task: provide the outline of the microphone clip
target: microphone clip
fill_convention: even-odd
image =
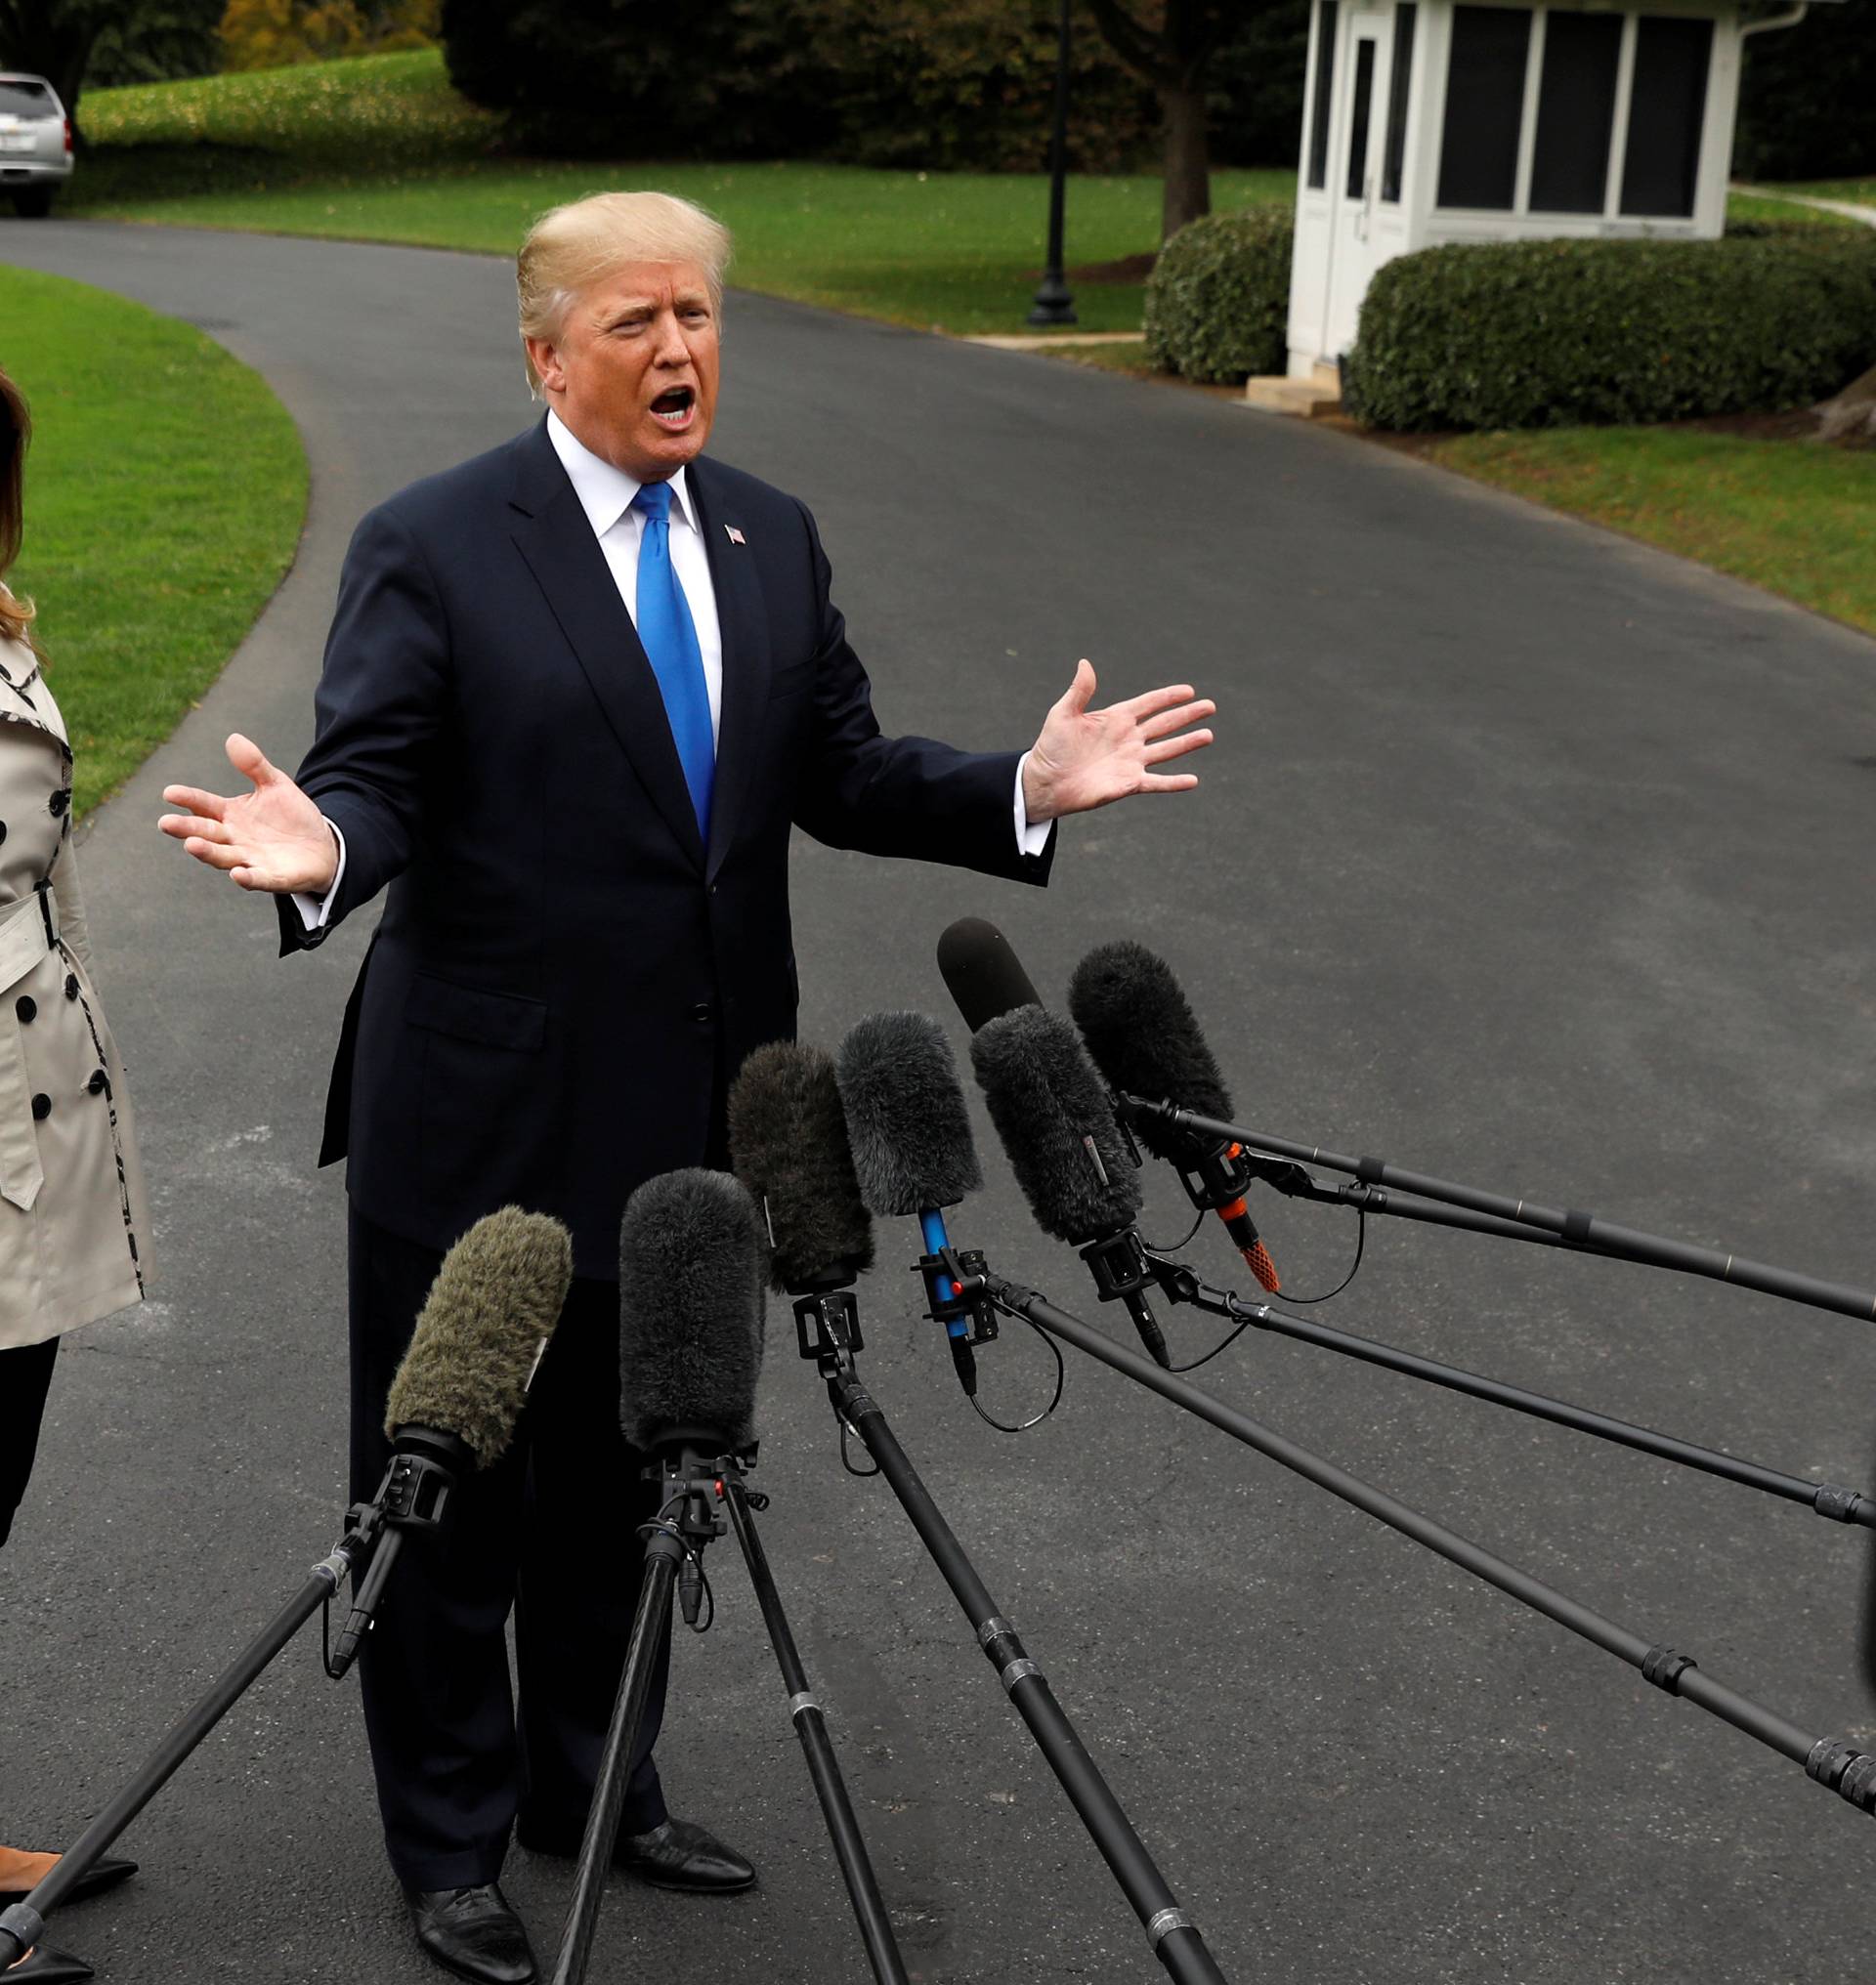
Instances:
[[[1100,1301],[1122,1300],[1140,1293],[1155,1285],[1158,1279],[1138,1231],[1130,1227],[1084,1246],[1079,1251],[1093,1273]]]
[[[966,1325],[966,1341],[973,1346],[997,1340],[1000,1329],[995,1311],[983,1289],[982,1280],[986,1264],[982,1250],[958,1250],[947,1246],[942,1254],[924,1254],[915,1266],[924,1278],[929,1301],[927,1313],[931,1320],[948,1328],[957,1322]],[[948,1287],[952,1292],[948,1297],[938,1292]]]
[[[851,1372],[854,1355],[864,1349],[856,1296],[850,1288],[804,1294],[793,1305],[800,1358],[815,1363],[823,1377]]]

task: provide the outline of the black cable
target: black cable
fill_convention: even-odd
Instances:
[[[1145,1243],[1152,1251],[1164,1253],[1176,1254],[1191,1245],[1204,1221],[1207,1207],[1200,1207],[1196,1213],[1194,1222],[1187,1234],[1181,1241],[1169,1247],[1161,1247],[1150,1242]]]
[[[1365,1248],[1365,1230],[1366,1208],[1358,1205],[1356,1209],[1358,1218],[1358,1231],[1357,1246],[1351,1266],[1342,1282],[1325,1293],[1307,1297],[1296,1295],[1287,1289],[1283,1291],[1284,1301],[1302,1305],[1318,1304],[1330,1300],[1343,1292],[1351,1284],[1361,1265]]]
[[[1047,1333],[1032,1323],[1031,1328],[1053,1356],[1056,1369],[1056,1380],[1053,1394],[1046,1406],[1030,1419],[1015,1423],[1002,1422],[990,1414],[982,1405],[974,1393],[968,1395],[971,1404],[981,1419],[996,1430],[1007,1434],[1021,1434],[1040,1424],[1053,1414],[1061,1400],[1065,1384],[1065,1365],[1059,1346]]]
[[[878,1464],[865,1470],[854,1467],[850,1456],[850,1441],[855,1437],[853,1429],[843,1417],[838,1420],[840,1431],[840,1460],[845,1471],[857,1479],[869,1479],[880,1473]]]
[[[1353,1262],[1342,1283],[1325,1294],[1309,1297],[1294,1296],[1285,1290],[1285,1299],[1301,1305],[1324,1302],[1341,1293],[1351,1284],[1360,1267],[1365,1247],[1365,1210],[1358,1207],[1358,1240]],[[1219,1355],[1259,1319],[1248,1316],[1207,1353],[1190,1363],[1168,1368],[1175,1373],[1185,1373],[1197,1370]]]

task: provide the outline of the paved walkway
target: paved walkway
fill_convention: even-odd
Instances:
[[[1800,194],[1779,189],[1769,189],[1739,184],[1732,190],[1749,195],[1784,201],[1842,216],[1867,226],[1876,227],[1876,206]]]
[[[1198,797],[1076,823],[1047,896],[801,847],[795,866],[806,1033],[830,1044],[864,1010],[946,1006],[929,947],[954,914],[1000,918],[1049,992],[1091,943],[1136,933],[1178,968],[1254,1122],[1867,1284],[1873,1282],[1876,645],[1747,588],[1331,432],[1253,421],[1219,401],[738,295],[730,311],[721,452],[813,503],[888,722],[981,743],[1022,741],[1084,651],[1117,690],[1188,673],[1221,701],[1220,739]],[[1861,1969],[1864,1822],[1761,1749],[1106,1373],[1076,1368],[1058,1418],[1015,1442],[966,1416],[892,1265],[896,1232],[866,1297],[872,1384],[1234,1979],[1335,1981],[1834,1980]],[[211,777],[231,727],[295,757],[343,543],[364,505],[529,419],[500,263],[419,251],[56,223],[0,227],[0,258],[102,282],[200,322],[267,373],[301,424],[316,475],[301,562],[221,682],[98,823],[83,851],[107,996],[133,1066],[157,1191],[160,1300],[71,1341],[0,1616],[4,1832],[64,1838],[330,1543],[343,1509],[339,1182],[312,1168],[324,1069],[362,932],[281,964],[267,910],[190,867],[152,829],[163,781]],[[885,1494],[841,1473],[821,1393],[779,1320],[763,1400],[767,1537],[917,1976],[932,1985],[1146,1978],[1154,1969],[1134,1925]],[[1210,1385],[1807,1723],[1872,1739],[1853,1654],[1861,1540],[1807,1515],[1255,1334],[1206,1371]],[[1378,1228],[1337,1322],[1826,1479],[1867,1481],[1876,1342],[1868,1330],[1734,1291],[1429,1231]],[[424,1980],[379,1854],[356,1709],[303,1644],[255,1691],[130,1837],[146,1875],[59,1926],[117,1985]],[[665,1770],[679,1801],[758,1854],[763,1888],[720,1908],[618,1887],[593,1977],[711,1974],[818,1985],[865,1973],[743,1576],[722,1560],[717,1631],[680,1646]],[[956,1226],[1002,1266],[1090,1309],[1080,1263],[1035,1236],[999,1159]],[[1300,1294],[1339,1280],[1354,1238],[1342,1215],[1278,1206],[1264,1230]],[[985,1378],[1005,1412],[1036,1404],[1046,1360],[1013,1330]],[[550,1946],[567,1873],[517,1853],[510,1888]],[[1178,1195],[1154,1182],[1148,1233],[1183,1231]],[[1195,1356],[1212,1331],[1180,1315],[1169,1333]]]

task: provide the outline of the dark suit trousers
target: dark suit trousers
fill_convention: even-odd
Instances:
[[[393,1574],[361,1662],[363,1704],[389,1856],[400,1880],[422,1890],[480,1884],[499,1876],[512,1824],[576,1838],[589,1806],[641,1581],[644,1548],[635,1527],[655,1514],[657,1487],[640,1479],[643,1458],[618,1430],[618,1292],[611,1284],[576,1281],[506,1457],[461,1483],[454,1525],[442,1539],[410,1541]],[[395,1237],[352,1212],[349,1231],[353,1497],[375,1495],[390,1457],[382,1422],[387,1393],[442,1257],[438,1251]],[[669,1644],[661,1651],[622,1809],[621,1832],[647,1832],[667,1817],[651,1751],[662,1712]],[[511,1687],[504,1625],[513,1607],[518,1688]]]

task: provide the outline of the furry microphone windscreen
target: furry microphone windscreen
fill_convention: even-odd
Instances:
[[[942,933],[936,950],[940,974],[964,1019],[974,1033],[999,1015],[1025,1005],[1042,1005],[1041,997],[1002,933],[986,919],[970,917],[956,920]]]
[[[1169,1100],[1197,1114],[1226,1120],[1232,1119],[1232,1103],[1218,1067],[1180,986],[1165,960],[1134,941],[1119,941],[1091,950],[1076,969],[1069,986],[1068,1005],[1097,1067],[1113,1089],[1154,1101]],[[1135,1126],[1140,1140],[1158,1158],[1179,1160],[1188,1138],[1147,1120]]]
[[[627,1442],[644,1450],[656,1449],[677,1429],[706,1430],[721,1437],[727,1452],[741,1452],[753,1444],[755,1399],[763,1353],[763,1245],[756,1208],[743,1186],[727,1173],[693,1167],[663,1174],[642,1184],[629,1199],[620,1227],[620,1424]]]
[[[988,1023],[972,1037],[971,1056],[976,1077],[1020,1186],[1040,1226],[1056,1238],[1077,1246],[1133,1224],[1141,1205],[1141,1191],[1134,1164],[1098,1077],[1072,1026],[1041,1007],[1024,1006]]]
[[[771,1284],[779,1292],[841,1287],[872,1266],[874,1253],[872,1223],[857,1183],[833,1063],[825,1051],[797,1041],[765,1044],[748,1057],[731,1087],[728,1112],[734,1170],[754,1200],[772,1241]]]
[[[455,1435],[468,1446],[485,1468],[500,1457],[510,1443],[541,1347],[556,1326],[572,1278],[572,1242],[559,1221],[510,1205],[478,1220],[445,1255],[388,1396],[385,1431],[413,1426]]]
[[[871,1014],[852,1027],[840,1047],[836,1073],[858,1183],[866,1204],[875,1215],[900,1216],[954,1205],[982,1185],[964,1095],[950,1046],[938,1022],[918,1012]]]

